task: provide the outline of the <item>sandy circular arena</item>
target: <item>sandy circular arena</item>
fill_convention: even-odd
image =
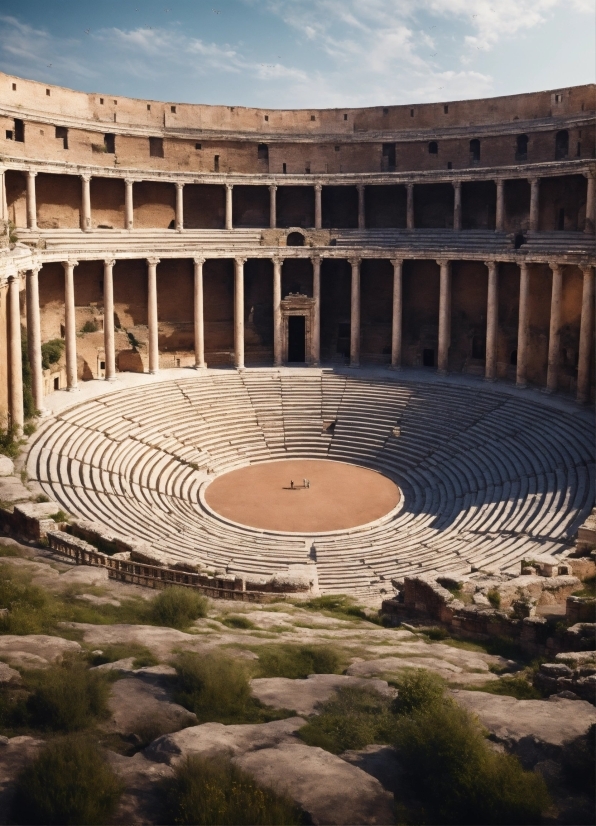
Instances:
[[[208,505],[220,515],[235,522],[255,528],[277,531],[304,533],[344,530],[374,521],[387,514],[398,504],[400,496],[399,489],[391,480],[379,473],[356,465],[326,460],[306,460],[297,459],[261,463],[234,470],[215,479],[207,488],[205,498]],[[303,479],[309,479],[310,487],[304,487]]]

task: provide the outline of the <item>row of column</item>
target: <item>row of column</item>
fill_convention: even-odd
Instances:
[[[23,395],[21,357],[21,328],[19,298],[20,277],[10,277],[8,294],[10,395],[11,423],[23,427]],[[37,410],[43,410],[43,382],[38,274],[38,268],[26,273],[27,334],[33,398]],[[589,398],[591,344],[594,327],[594,269],[589,266],[583,270],[583,290],[581,315],[577,386],[577,399],[584,404]],[[79,262],[70,260],[63,263],[65,278],[65,345],[67,390],[77,389],[77,362],[74,270]],[[546,390],[552,392],[556,391],[560,354],[562,266],[552,263],[552,289],[547,378]],[[488,272],[485,378],[493,382],[497,376],[498,312],[498,262],[487,261]],[[451,332],[451,261],[443,259],[437,261],[440,269],[438,344],[438,372],[447,373]],[[529,334],[529,265],[523,262],[520,266],[520,287],[516,383],[520,387],[526,387]],[[114,380],[116,375],[113,278],[114,259],[105,259],[104,264],[104,322],[105,380]],[[148,258],[148,347],[149,373],[156,374],[159,369],[157,279],[158,258]],[[392,259],[393,277],[391,367],[401,369],[403,316],[402,295],[403,259]],[[236,258],[234,270],[234,339],[235,367],[244,368],[244,266],[247,258]],[[203,273],[204,258],[196,257],[194,261],[194,311],[195,367],[205,368]],[[351,271],[350,365],[357,368],[360,362],[360,258],[350,258]],[[283,347],[282,336],[281,289],[282,258],[273,258],[273,275],[274,365],[281,366]],[[317,256],[312,258],[314,316],[311,357],[314,364],[320,363],[321,259]]]
[[[91,175],[84,173],[81,177],[82,186],[81,207],[81,230],[91,231],[91,206],[90,187]],[[587,195],[585,233],[595,233],[596,200],[595,177],[587,173]],[[539,204],[540,178],[529,178],[530,187],[529,231],[539,231]],[[27,177],[27,226],[31,229],[37,229],[37,217],[35,183],[36,171],[29,171]],[[504,179],[496,179],[496,231],[505,231],[505,217]],[[133,190],[134,180],[125,178],[125,229],[132,230],[134,226],[133,207]],[[183,193],[184,183],[176,181],[175,220],[175,229],[181,232],[184,228],[184,210]],[[462,229],[461,181],[453,181],[454,195],[453,227],[456,231]],[[406,229],[415,229],[414,208],[414,184],[409,182],[406,186]],[[225,184],[225,230],[233,230],[233,184]],[[316,182],[314,186],[315,208],[315,229],[322,229],[322,184]],[[358,184],[358,229],[366,228],[365,207],[365,184]],[[277,185],[271,184],[269,188],[270,200],[270,228],[276,228],[277,214],[276,199]]]

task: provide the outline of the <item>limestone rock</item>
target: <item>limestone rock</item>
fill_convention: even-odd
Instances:
[[[131,676],[117,681],[112,685],[109,703],[111,718],[105,725],[108,730],[126,734],[150,729],[156,732],[154,736],[163,732],[171,732],[190,726],[195,726],[197,722],[196,715],[172,701],[170,694],[163,685],[135,676]]]
[[[0,640],[0,658],[13,665],[28,668],[44,668],[53,663],[61,660],[64,655],[70,653],[78,653],[81,649],[79,643],[48,635],[30,635],[26,636],[10,635],[1,635]]]
[[[76,599],[86,602],[92,605],[102,606],[103,605],[111,605],[118,608],[121,604],[120,600],[108,597],[97,596],[92,594],[80,594],[82,595],[77,595]]]
[[[393,674],[397,675],[405,669],[425,669],[435,672],[449,682],[456,684],[474,684],[481,685],[489,681],[498,679],[497,675],[488,670],[488,666],[484,663],[479,672],[469,671],[464,667],[448,660],[438,657],[433,657],[430,650],[428,657],[419,656],[387,657],[353,663],[347,670],[347,675],[360,676],[389,675]]]
[[[256,781],[263,785],[286,792],[308,815],[313,824],[391,824],[395,822],[393,812],[393,796],[372,776],[323,749],[310,747],[300,743],[284,742],[273,748],[252,750],[233,760],[239,767],[253,776]]]
[[[4,477],[12,475],[14,472],[14,463],[9,457],[5,456],[0,456],[0,477]]]
[[[72,568],[60,575],[60,585],[67,585],[78,584],[89,585],[102,585],[108,582],[108,568],[87,566],[78,566]]]
[[[0,684],[15,683],[20,682],[21,678],[20,673],[6,664],[7,663],[0,662]]]
[[[307,716],[316,713],[318,705],[328,699],[339,689],[345,687],[361,687],[376,691],[381,694],[392,697],[396,695],[396,691],[390,687],[386,681],[377,679],[366,679],[342,675],[332,675],[314,674],[305,679],[273,678],[259,678],[251,680],[251,689],[254,696],[264,704],[278,708],[285,708],[294,710],[298,715]]]
[[[340,754],[341,758],[376,778],[385,789],[398,796],[403,787],[403,770],[394,747],[386,745],[372,744],[360,750],[350,750]]]
[[[514,697],[497,695],[476,691],[453,690],[453,697],[461,705],[478,716],[481,723],[488,729],[495,740],[505,745],[508,750],[517,754],[526,766],[531,767],[541,760],[557,758],[564,743],[586,733],[589,727],[596,722],[596,708],[586,701],[555,698],[548,700],[518,700]]]
[[[18,774],[31,759],[35,756],[39,749],[43,745],[43,741],[29,736],[19,736],[11,738],[0,738],[0,822],[5,823],[13,821],[8,821],[8,813],[14,789],[14,782]]]
[[[119,803],[112,822],[116,824],[141,826],[141,824],[154,824],[161,805],[161,799],[158,786],[159,782],[173,774],[173,769],[162,763],[156,763],[145,758],[140,752],[131,757],[127,757],[107,750],[106,755],[109,763],[125,786],[125,790]]]
[[[218,723],[207,723],[157,738],[144,752],[148,758],[160,762],[173,763],[183,757],[194,754],[205,754],[226,753],[236,756],[249,750],[274,748],[283,742],[291,741],[295,743],[294,733],[307,722],[298,716],[286,719],[263,724],[233,725],[228,726]]]

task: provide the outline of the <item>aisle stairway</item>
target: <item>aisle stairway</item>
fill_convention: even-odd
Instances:
[[[558,555],[566,549],[594,500],[593,417],[586,411],[527,400],[498,388],[418,381],[316,369],[210,370],[201,375],[114,392],[69,408],[43,423],[29,452],[28,472],[65,511],[104,523],[114,530],[146,541],[175,561],[191,561],[212,569],[266,576],[304,560],[314,540],[320,585],[323,591],[372,595],[391,591],[390,580],[412,571],[469,571],[471,565],[515,568],[525,555],[536,552]],[[368,526],[316,537],[245,529],[219,519],[201,504],[200,488],[216,474],[250,463],[290,457],[326,458],[365,465],[391,476],[403,490],[401,510]]]

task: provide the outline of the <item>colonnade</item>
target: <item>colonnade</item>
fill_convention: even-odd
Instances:
[[[8,300],[9,335],[10,410],[12,424],[23,425],[23,397],[21,359],[21,330],[19,296],[21,277],[9,277]],[[37,409],[43,410],[43,382],[38,274],[39,268],[26,271],[27,332],[33,399]],[[583,404],[589,400],[591,344],[594,330],[594,269],[586,266],[583,270],[583,290],[581,314],[577,387],[577,400]],[[77,390],[77,347],[75,301],[75,270],[78,264],[76,260],[64,261],[65,345],[67,390]],[[498,303],[499,264],[495,259],[485,262],[487,269],[486,349],[485,378],[493,382],[497,377]],[[447,374],[451,336],[451,260],[439,259],[440,276],[437,367],[440,374]],[[556,392],[560,357],[562,266],[553,262],[548,365],[546,391]],[[521,388],[526,387],[529,335],[529,263],[520,263],[519,320],[517,342],[516,385]],[[104,324],[105,380],[112,381],[116,375],[113,270],[115,259],[104,259]],[[158,258],[151,257],[147,259],[148,299],[148,369],[153,375],[159,371],[157,279]],[[393,272],[391,367],[400,370],[402,363],[403,304],[402,300],[403,258],[392,258]],[[234,262],[234,364],[239,369],[244,368],[244,273],[245,257],[235,257]],[[206,258],[194,257],[194,334],[195,368],[205,368],[203,267]],[[360,366],[360,256],[349,258],[351,276],[350,366]],[[282,365],[282,298],[281,281],[283,257],[273,257],[273,304],[274,366]],[[313,327],[308,361],[314,365],[320,364],[321,256],[313,256]]]
[[[91,173],[80,174],[82,188],[81,193],[81,229],[86,232],[92,230],[91,193],[90,189]],[[27,173],[26,202],[27,228],[38,230],[35,180],[37,172],[30,169]],[[587,194],[585,232],[594,234],[596,221],[596,180],[593,173],[583,173],[587,179]],[[538,231],[539,225],[540,190],[540,177],[530,177],[529,227],[529,231]],[[505,178],[495,178],[496,192],[496,209],[495,231],[505,231]],[[124,181],[125,186],[124,209],[124,223],[127,230],[134,230],[134,179],[126,177]],[[462,230],[462,179],[450,180],[454,190],[453,213],[453,230]],[[184,182],[176,181],[175,185],[175,230],[180,232],[184,231]],[[406,183],[406,229],[415,230],[415,182]],[[323,184],[319,182],[303,184],[314,188],[314,229],[321,229],[323,224],[322,194]],[[225,187],[225,230],[233,230],[233,184],[227,183]],[[279,184],[269,184],[269,228],[277,228],[277,189]],[[359,182],[356,186],[358,197],[358,229],[366,228],[365,195],[365,184]],[[395,185],[404,185],[397,181]]]

